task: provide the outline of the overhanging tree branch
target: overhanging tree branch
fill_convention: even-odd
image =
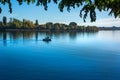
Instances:
[[[70,12],[71,8],[74,8],[82,6],[82,9],[80,11],[80,17],[82,17],[85,22],[88,15],[88,13],[91,20],[91,22],[97,21],[96,20],[96,13],[95,11],[96,9],[100,11],[109,11],[109,14],[107,15],[111,15],[113,14],[115,18],[118,17],[120,17],[120,0],[18,0],[16,1],[20,4],[18,5],[22,5],[22,3],[27,3],[29,5],[31,3],[36,3],[37,6],[43,6],[46,11],[48,7],[48,4],[52,1],[56,4],[58,4],[58,7],[61,12],[63,12],[63,9],[66,8],[68,9],[66,10]],[[10,0],[0,0],[0,4],[7,6],[5,5],[8,4],[10,14],[11,12],[12,14],[12,1]],[[2,9],[0,5],[0,14],[2,11]]]

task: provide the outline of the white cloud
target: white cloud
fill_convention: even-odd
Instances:
[[[104,18],[102,19],[96,20],[96,22],[90,23],[92,22],[81,23],[81,25],[87,25],[85,26],[90,25],[92,26],[93,25],[100,27],[104,27],[102,26],[109,27],[115,26],[120,27],[120,18]]]

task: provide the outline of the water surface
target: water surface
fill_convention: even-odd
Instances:
[[[0,32],[0,80],[120,80],[120,31],[100,31],[96,33],[88,33],[68,32],[61,32],[63,33],[57,32],[56,33],[46,32]],[[52,40],[51,42],[43,42],[42,39],[47,36],[51,36]]]

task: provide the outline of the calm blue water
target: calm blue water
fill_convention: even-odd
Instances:
[[[0,80],[120,80],[120,31],[100,31],[96,33],[77,33],[73,32],[69,33],[51,33],[31,32],[0,32]],[[45,42],[41,41],[45,36],[49,36],[53,39],[52,40],[51,42]]]

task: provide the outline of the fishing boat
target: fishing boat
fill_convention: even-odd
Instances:
[[[48,37],[47,37],[42,40],[44,41],[50,41],[52,40]]]

